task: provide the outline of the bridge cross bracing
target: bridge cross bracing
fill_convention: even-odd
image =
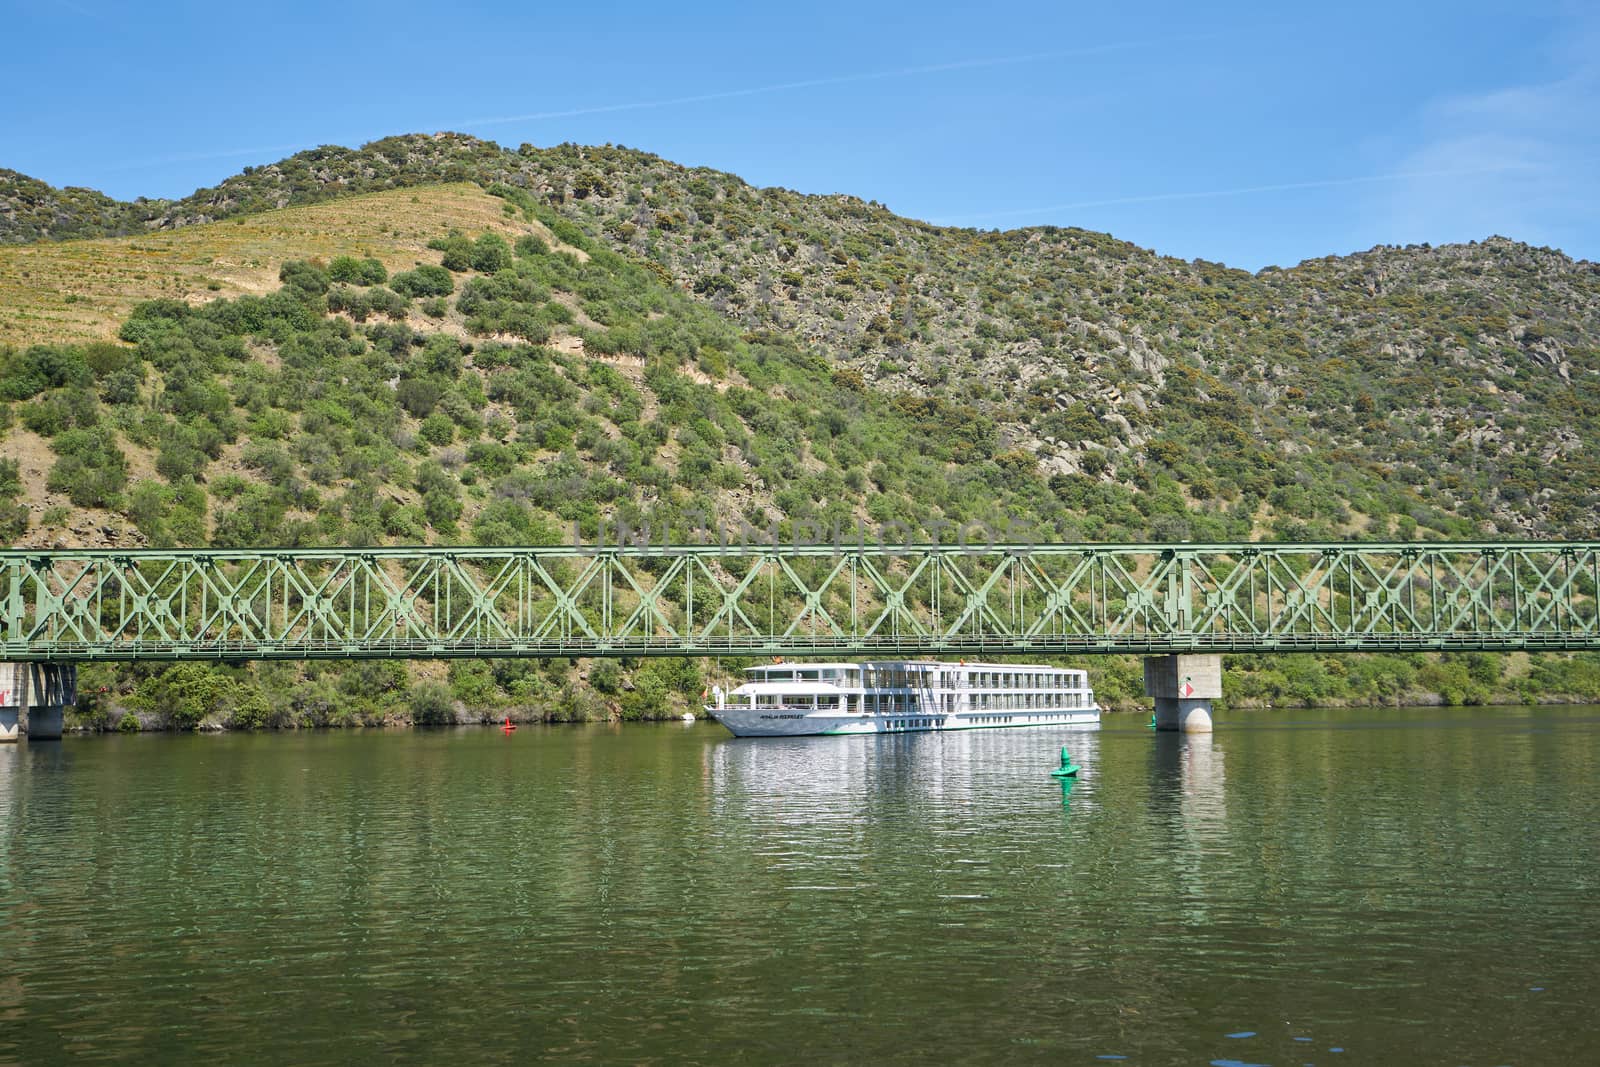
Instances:
[[[716,546],[700,545],[221,550],[9,550],[0,555],[0,661],[67,662],[110,660],[772,655],[861,657],[1046,656],[1098,653],[1600,649],[1600,542],[1427,542],[1402,544],[1329,543]]]

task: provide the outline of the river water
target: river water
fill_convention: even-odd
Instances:
[[[595,1061],[716,1063],[965,1062],[1080,1064],[1560,1064],[1600,1062],[1600,708],[1228,713],[1211,739],[1151,734],[1137,718],[1112,718],[1101,730],[1032,729],[873,738],[735,740],[713,725],[321,732],[265,735],[86,737],[0,749],[0,1063],[114,1060],[326,1063]],[[1048,774],[1064,742],[1084,771],[1067,798]]]

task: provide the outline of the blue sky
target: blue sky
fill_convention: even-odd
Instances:
[[[394,133],[456,129],[508,144],[618,143],[809,193],[847,192],[931,222],[1001,228],[1046,223],[1099,229],[1164,253],[1254,269],[1391,243],[1463,241],[1496,233],[1600,260],[1600,18],[1569,0],[1435,3],[1245,4],[994,3],[961,7],[921,4],[403,3],[114,3],[109,0],[0,0],[0,23],[8,27],[0,163],[54,183],[94,186],[116,196],[182,196],[239,170],[321,143],[355,144]]]

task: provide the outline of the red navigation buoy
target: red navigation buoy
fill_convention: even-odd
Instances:
[[[509,735],[512,732],[517,728],[510,720],[509,715],[504,719],[503,732]]]

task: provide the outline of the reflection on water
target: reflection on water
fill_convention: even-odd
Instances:
[[[772,814],[782,819],[869,817],[912,804],[927,813],[967,812],[978,806],[1011,806],[1031,802],[1045,786],[1055,786],[1051,775],[1063,743],[1070,749],[1084,779],[1092,778],[1098,760],[1099,730],[1095,726],[1052,727],[890,735],[880,737],[727,739],[713,748],[711,759],[713,796],[723,810],[737,810],[748,816]]]
[[[224,737],[82,738],[0,750],[0,1065],[75,1057],[185,1063],[203,1056],[329,1063],[376,1060],[767,1061],[1323,1062],[1337,1049],[1352,1062],[1583,1062],[1599,1037],[1590,946],[1600,934],[1594,899],[1600,868],[1600,717],[1591,709],[1234,714],[1213,737],[1148,733],[1143,723],[854,738],[734,740],[716,726],[549,728]],[[1063,744],[1083,770],[1068,789],[1051,776]]]

